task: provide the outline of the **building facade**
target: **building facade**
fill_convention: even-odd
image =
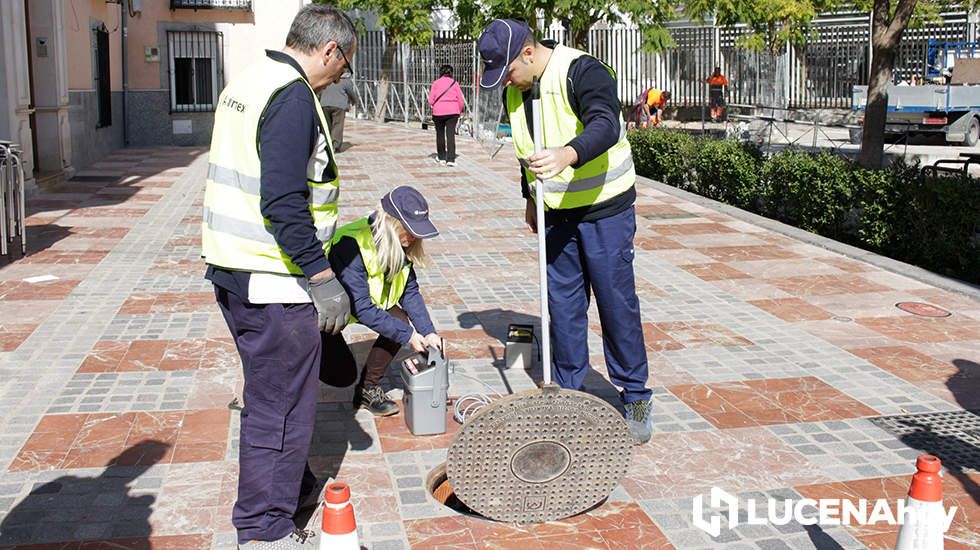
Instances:
[[[237,72],[262,55],[265,49],[281,49],[295,12],[311,0],[4,0],[0,5],[0,139],[22,144],[29,187],[67,177],[123,146],[196,145],[209,143],[215,103],[222,88]]]

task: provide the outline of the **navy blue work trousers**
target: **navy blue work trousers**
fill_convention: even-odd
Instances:
[[[560,211],[549,212],[546,222],[547,265],[549,305],[551,318],[552,364],[552,377],[561,387],[581,391],[590,368],[588,344],[590,290],[595,296],[600,319],[605,360],[610,381],[623,389],[623,401],[627,403],[648,399],[652,392],[647,388],[648,366],[633,269],[634,250],[633,241],[636,229],[635,206],[618,214],[593,221],[562,220]]]
[[[302,493],[310,491],[316,481],[308,466],[308,457],[315,421],[322,347],[322,334],[318,329],[313,304],[251,304],[222,288],[215,286],[216,298],[239,351],[244,371],[244,407],[241,412],[238,497],[232,513],[233,525],[237,528],[239,544],[253,540],[270,541],[287,536],[295,527],[293,520]]]

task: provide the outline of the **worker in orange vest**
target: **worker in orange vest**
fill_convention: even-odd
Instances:
[[[671,98],[671,92],[652,87],[647,90],[645,101],[641,102],[642,113],[640,122],[643,128],[647,128],[651,126],[657,126],[661,121],[666,102]]]
[[[712,74],[707,80],[709,87],[709,101],[711,120],[715,122],[722,116],[725,105],[725,88],[729,86],[729,81],[722,73],[720,67],[715,67]]]

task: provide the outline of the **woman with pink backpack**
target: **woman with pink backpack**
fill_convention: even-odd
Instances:
[[[464,107],[464,100],[461,88],[453,78],[453,66],[443,64],[440,68],[440,77],[432,83],[428,97],[428,104],[431,105],[436,133],[437,156],[435,160],[439,165],[454,166],[456,157],[455,136],[457,123]]]

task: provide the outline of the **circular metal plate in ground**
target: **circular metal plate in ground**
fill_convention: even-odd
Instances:
[[[628,471],[634,445],[622,415],[613,407],[601,399],[585,393],[558,388],[554,386],[505,397],[488,405],[464,424],[448,450],[447,475],[456,496],[475,512],[495,520],[523,523],[543,522],[572,516],[587,510],[607,497]]]
[[[940,318],[949,317],[952,313],[946,310],[930,304],[917,302],[900,302],[895,304],[900,310],[919,316],[935,318]]]

